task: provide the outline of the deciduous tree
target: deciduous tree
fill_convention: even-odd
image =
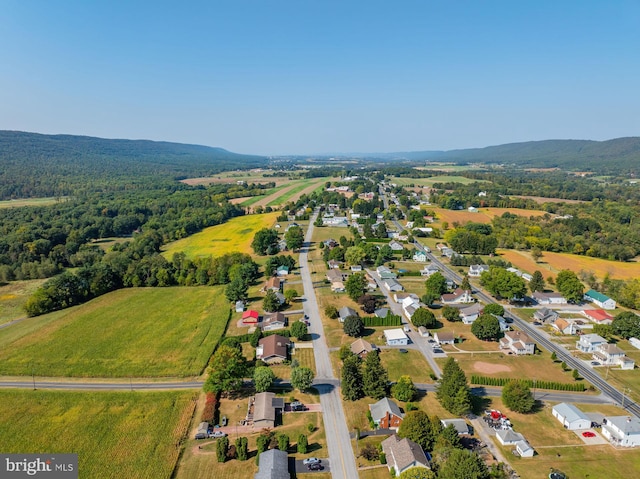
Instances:
[[[351,315],[344,319],[343,327],[344,333],[352,337],[359,337],[363,334],[364,330],[364,324],[361,318],[355,315]]]
[[[298,339],[298,340],[302,340],[308,333],[308,327],[304,322],[300,321],[295,321],[292,325],[290,329],[291,336]]]
[[[247,369],[246,361],[242,353],[236,348],[220,345],[212,357],[208,377],[203,388],[205,392],[228,393],[239,391],[242,386],[243,378]]]
[[[268,367],[264,366],[260,366],[255,368],[253,378],[255,388],[257,392],[264,392],[268,390],[272,385],[275,379],[275,375],[272,370]]]
[[[404,402],[408,402],[414,400],[417,395],[417,390],[410,376],[406,375],[402,375],[398,380],[392,387],[391,391],[394,398]]]
[[[422,308],[417,309],[411,317],[412,324],[417,327],[423,326],[430,329],[437,327],[437,321],[435,316],[432,312],[427,309],[420,307]]]
[[[503,387],[502,394],[502,400],[505,406],[514,412],[523,413],[528,413],[532,411],[535,405],[535,400],[528,385],[521,381],[514,380],[509,382]]]
[[[256,254],[261,255],[274,254],[278,252],[278,232],[274,229],[264,228],[258,231],[257,231],[251,244],[253,249]]]
[[[301,391],[305,391],[310,388],[313,383],[314,377],[314,373],[310,368],[306,367],[298,367],[291,370],[291,376],[290,380],[293,387]]]
[[[347,293],[352,300],[357,301],[363,294],[367,285],[367,282],[364,273],[355,273],[348,277],[345,283],[345,289]]]
[[[570,302],[579,303],[583,300],[584,292],[584,287],[575,273],[570,270],[561,270],[556,277],[556,286],[561,294]]]
[[[501,334],[501,331],[499,321],[496,317],[491,314],[486,314],[486,313],[479,316],[471,325],[471,331],[479,340],[490,341],[498,340]]]

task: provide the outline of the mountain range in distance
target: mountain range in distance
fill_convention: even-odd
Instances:
[[[91,159],[89,160],[120,161],[134,160],[146,163],[153,163],[174,167],[179,171],[184,164],[203,166],[208,165],[244,167],[264,166],[269,158],[279,158],[257,155],[247,155],[236,153],[217,147],[148,140],[108,139],[85,136],[67,135],[49,135],[16,131],[0,130],[0,162],[20,160],[27,161],[36,158],[40,161]],[[640,172],[640,137],[627,137],[603,141],[581,140],[548,140],[514,143],[478,148],[443,151],[425,151],[320,155],[314,157],[334,156],[389,161],[426,162],[430,161],[463,164],[475,163],[500,164],[544,168],[556,167],[584,171],[617,171]],[[299,158],[305,155],[294,155]]]

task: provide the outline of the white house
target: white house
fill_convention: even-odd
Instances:
[[[569,403],[559,403],[552,408],[552,414],[566,429],[571,430],[589,429],[591,426],[591,419],[583,412],[574,405]]]
[[[376,268],[376,272],[377,272],[381,279],[396,279],[397,275],[394,273],[388,268],[382,265]]]
[[[440,269],[436,266],[432,264],[430,264],[426,266],[420,271],[422,277],[423,276],[427,276],[427,277],[435,273],[440,271]]]
[[[470,433],[469,426],[465,420],[458,418],[453,419],[441,419],[441,423],[444,428],[448,427],[449,425],[453,425],[459,435],[467,435]]]
[[[387,345],[391,346],[400,345],[408,345],[409,339],[401,327],[396,329],[384,330],[384,334]]]
[[[504,337],[500,339],[499,343],[501,349],[507,349],[517,355],[534,354],[535,352],[535,342],[532,341],[527,334],[521,331],[509,331],[505,333]]]
[[[477,211],[479,210],[475,207],[472,206],[468,207],[468,212],[475,213],[479,212]]]
[[[361,272],[363,270],[362,265],[351,265],[350,268],[352,272]]]
[[[445,331],[435,332],[434,337],[435,341],[441,345],[444,344],[454,344],[455,342],[455,338],[453,333],[451,332]]]
[[[613,445],[628,447],[640,446],[640,419],[634,416],[608,416],[604,418],[601,431],[603,436],[609,440]]]
[[[584,294],[584,300],[587,301],[592,302],[597,305],[603,309],[608,310],[612,310],[616,308],[616,301],[601,293],[591,289]]]
[[[346,306],[342,307],[338,312],[340,322],[344,322],[345,319],[350,316],[358,316],[358,313],[354,310],[353,309]]]
[[[404,246],[400,243],[397,241],[391,241],[389,244],[390,248],[394,251],[402,251],[404,248]]]
[[[522,279],[523,279],[528,282],[530,282],[533,278],[533,276],[531,274],[527,273],[522,273]]]
[[[323,226],[342,227],[346,227],[349,225],[347,217],[333,216],[326,217],[326,216],[322,218]]]
[[[477,303],[470,306],[460,309],[460,314],[463,323],[468,325],[473,323],[479,316],[483,310],[483,306]]]
[[[558,319],[559,315],[554,311],[548,308],[541,308],[536,310],[533,315],[534,319],[539,321],[546,322],[552,322]]]
[[[471,291],[467,290],[462,290],[461,288],[457,288],[453,293],[445,294],[442,295],[441,298],[442,303],[447,304],[460,304],[471,303],[475,301],[471,294]]]
[[[566,304],[567,300],[559,293],[552,292],[552,293],[535,292],[531,295],[537,302],[539,304]]]
[[[413,261],[420,262],[426,262],[427,260],[427,256],[425,252],[419,250],[415,250],[413,255],[412,257]]]
[[[468,275],[471,277],[480,277],[482,273],[482,272],[489,271],[489,266],[481,264],[477,265],[473,265],[469,266],[469,270]]]
[[[630,337],[632,338],[629,338],[629,343],[634,347],[638,349],[640,349],[640,339],[634,337]]]
[[[552,327],[562,334],[571,335],[577,334],[580,329],[573,321],[569,321],[564,319],[558,319],[553,323]]]
[[[598,349],[602,345],[606,344],[607,342],[604,338],[596,334],[586,334],[581,336],[576,343],[576,348],[581,351],[587,353],[592,353]]]
[[[599,361],[604,365],[620,365],[622,369],[634,369],[635,363],[634,361],[626,356],[624,351],[614,344],[601,344],[593,354],[593,359]]]

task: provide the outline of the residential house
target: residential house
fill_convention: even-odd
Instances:
[[[504,317],[497,315],[492,315],[498,319],[501,332],[505,332],[511,330],[511,328]]]
[[[551,292],[553,293],[535,292],[531,295],[537,302],[539,304],[566,304],[567,300],[559,293]]]
[[[471,294],[471,290],[464,290],[458,287],[453,293],[449,293],[441,295],[441,302],[445,304],[462,304],[471,303],[475,301]]]
[[[415,250],[413,255],[412,257],[413,261],[420,262],[426,262],[427,260],[427,256],[425,252],[419,250]]]
[[[552,326],[555,329],[562,334],[569,335],[573,335],[578,333],[579,329],[577,325],[573,322],[560,318],[555,321]]]
[[[419,333],[421,337],[428,337],[431,335],[425,326],[419,326],[418,329],[418,333]]]
[[[384,334],[387,345],[391,346],[404,345],[408,345],[409,339],[401,327],[396,329],[384,330]]]
[[[569,403],[559,403],[552,408],[552,414],[567,430],[573,430],[590,429],[592,420],[583,412],[574,405]]]
[[[251,399],[252,403],[250,403],[249,410],[253,409],[252,418],[253,426],[257,428],[271,428],[275,427],[278,415],[281,414],[284,409],[284,398],[280,397],[276,397],[275,393],[271,392],[265,392],[261,393],[258,393]]]
[[[468,208],[468,212],[475,213],[477,213],[479,210],[475,207],[471,206],[469,207]]]
[[[349,225],[347,217],[341,216],[323,216],[322,218],[323,226],[340,227],[346,227]]]
[[[377,428],[386,429],[391,429],[397,431],[405,415],[401,411],[399,406],[393,401],[386,397],[373,404],[369,404],[369,410],[372,418]]]
[[[248,325],[257,325],[259,318],[260,317],[258,312],[254,310],[248,310],[244,312],[243,311],[242,320],[243,324]]]
[[[351,271],[354,272],[361,272],[363,268],[362,267],[361,265],[352,265],[350,268]]]
[[[350,348],[351,352],[361,358],[363,358],[370,352],[374,350],[378,350],[376,346],[361,338],[360,338],[351,343]]]
[[[421,306],[419,299],[412,296],[408,296],[403,299],[401,303],[404,314],[406,315],[408,319],[411,319],[413,315]]]
[[[483,309],[483,305],[477,303],[470,306],[466,307],[460,309],[460,314],[463,323],[468,325],[473,323],[482,313]]]
[[[444,428],[446,428],[451,425],[453,425],[459,435],[468,435],[470,432],[469,426],[465,420],[457,418],[455,419],[441,419],[441,422]]]
[[[375,316],[381,318],[386,318],[387,316],[390,312],[389,308],[379,308],[374,311]]]
[[[287,318],[282,312],[276,312],[269,315],[264,318],[260,325],[263,331],[269,331],[282,329],[286,327],[287,323]]]
[[[434,337],[435,341],[441,345],[446,344],[454,344],[455,342],[455,337],[453,333],[448,331],[439,331],[435,333],[434,332]]]
[[[601,345],[607,344],[607,340],[600,336],[596,334],[586,334],[581,336],[576,343],[576,348],[582,352],[588,353],[592,353],[599,349]]]
[[[606,416],[603,421],[601,431],[602,435],[610,441],[613,445],[618,446],[629,447],[640,446],[640,419],[634,416]]]
[[[527,273],[522,273],[522,279],[526,280],[524,281],[530,282],[533,278],[533,276],[531,274]]]
[[[416,301],[419,301],[419,298],[417,294],[413,293],[407,293],[395,292],[393,296],[394,300],[398,303],[402,303],[408,296]]]
[[[469,266],[468,276],[471,277],[480,277],[483,272],[488,271],[489,271],[489,265],[479,264],[477,265],[473,265]]]
[[[417,227],[412,229],[415,231],[416,230],[421,232],[427,235],[431,234],[433,232],[433,228],[429,227]]]
[[[584,300],[591,302],[606,310],[612,310],[616,308],[616,301],[601,293],[591,289],[584,294]]]
[[[510,267],[506,269],[507,271],[512,273],[519,277],[523,276],[522,275],[522,272],[516,268],[512,267]]]
[[[245,305],[244,301],[240,300],[235,302],[235,311],[238,312],[244,312]]]
[[[535,342],[532,341],[527,334],[521,331],[509,331],[505,333],[504,337],[500,339],[500,348],[509,350],[516,355],[535,354]]]
[[[444,247],[441,251],[442,256],[449,258],[450,258],[455,254],[456,254],[454,250],[453,249],[448,247]]]
[[[358,316],[357,312],[351,308],[345,306],[339,309],[338,313],[340,322],[344,322],[345,319],[350,316]]]
[[[347,275],[340,271],[336,269],[329,269],[326,273],[326,277],[328,281],[332,282],[343,281],[346,279]]]
[[[394,273],[388,268],[384,266],[378,266],[376,270],[381,279],[396,279],[397,275]]]
[[[335,248],[335,247],[339,246],[339,242],[334,239],[331,238],[324,241],[325,246],[331,249]]]
[[[388,291],[393,292],[399,292],[404,290],[403,286],[395,279],[385,279],[384,281],[383,279],[383,284]]]
[[[367,282],[366,288],[371,291],[376,290],[378,286],[376,281],[367,273],[365,273],[365,278]]]
[[[430,463],[423,449],[417,443],[407,438],[402,439],[394,434],[381,442],[382,449],[386,457],[387,463],[387,467],[395,472],[395,476],[397,477],[407,470],[414,467],[422,467],[430,469]]]
[[[422,277],[423,276],[427,276],[427,277],[435,273],[440,271],[440,270],[437,266],[433,264],[430,264],[426,266],[420,271]]]
[[[254,479],[290,479],[290,474],[288,470],[288,455],[286,451],[281,451],[277,449],[270,449],[263,452],[259,455],[259,471],[254,475]]]
[[[277,334],[273,334],[260,339],[256,351],[256,358],[261,360],[268,364],[280,363],[287,360],[291,342],[288,338]]]
[[[289,267],[284,265],[282,265],[278,267],[276,271],[277,276],[285,276],[289,274]]]
[[[531,447],[522,434],[514,432],[512,429],[500,429],[496,431],[496,437],[503,446],[511,445],[515,446],[515,453],[522,457],[532,457],[535,453],[534,449]]]
[[[336,269],[340,269],[342,262],[335,260],[332,259],[327,261],[327,265],[329,269],[329,270]]]
[[[335,293],[343,293],[346,291],[346,287],[342,281],[335,281],[331,283],[331,291]]]
[[[628,340],[631,345],[637,349],[640,349],[640,339],[633,337],[632,337]]]
[[[585,310],[581,313],[588,319],[593,322],[597,324],[611,324],[613,321],[613,316],[602,309],[595,310]]]
[[[282,292],[279,291],[275,293],[278,302],[281,306],[286,303],[286,298]]]
[[[390,248],[394,251],[402,251],[404,248],[404,246],[400,243],[397,241],[391,241],[389,244]]]
[[[276,292],[281,291],[281,286],[283,282],[280,278],[279,278],[275,276],[270,278],[266,281],[264,288],[263,286],[263,291],[266,292],[270,290]]]
[[[626,356],[624,351],[614,344],[601,344],[593,354],[593,359],[599,361],[604,365],[617,365],[621,366],[621,369],[634,369],[635,364],[634,361]]]
[[[545,322],[552,322],[557,320],[559,316],[556,312],[546,307],[536,310],[533,315],[534,320]]]

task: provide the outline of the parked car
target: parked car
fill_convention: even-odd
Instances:
[[[225,437],[227,434],[221,431],[212,431],[214,432],[209,433],[209,438],[218,438]]]
[[[291,410],[294,411],[304,411],[305,409],[305,408],[304,404],[299,401],[295,401],[291,403]]]
[[[303,460],[303,464],[306,465],[321,463],[321,460],[315,457],[311,457]]]
[[[325,468],[319,463],[312,463],[307,465],[308,470],[312,471],[315,470],[322,470]]]
[[[592,437],[596,437],[596,434],[594,432],[588,431],[584,431],[586,432],[582,432],[582,436],[585,437],[591,438]]]
[[[591,363],[589,363],[593,366],[599,366],[600,364],[600,362],[596,361],[591,361]]]
[[[207,437],[207,433],[203,432],[200,432],[196,433],[194,438],[197,440],[206,439]]]

